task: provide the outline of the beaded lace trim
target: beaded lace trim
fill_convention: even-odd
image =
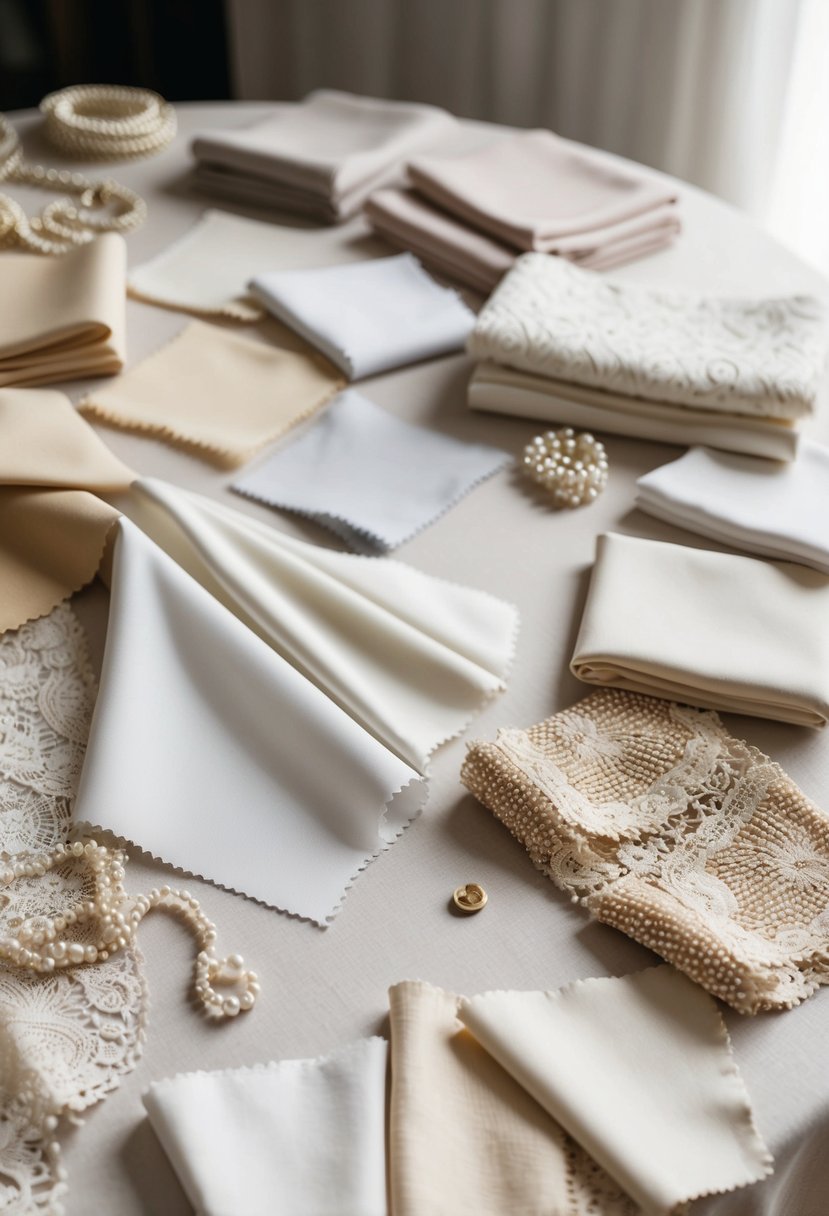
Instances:
[[[742,1013],[792,1007],[829,981],[829,820],[772,760],[751,745],[728,735],[717,714],[619,690],[602,690],[530,729],[500,731],[495,742],[471,744],[461,775],[463,782],[524,844],[536,866],[602,920],[644,944]]]

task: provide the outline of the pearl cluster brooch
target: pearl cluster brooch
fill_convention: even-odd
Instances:
[[[8,922],[16,936],[0,938],[0,961],[47,975],[63,968],[99,962],[131,944],[142,918],[155,907],[178,914],[190,928],[200,949],[195,962],[195,994],[209,1016],[217,1018],[232,1017],[253,1007],[260,989],[256,973],[245,969],[243,957],[235,954],[221,961],[213,952],[217,932],[189,891],[162,886],[146,895],[128,896],[123,886],[125,856],[121,850],[108,848],[90,840],[57,845],[52,851],[40,854],[19,854],[0,864],[0,886],[6,886],[23,877],[38,877],[60,865],[73,862],[85,865],[92,875],[92,898],[83,898],[57,917],[37,916],[13,919]],[[79,929],[91,930],[91,941],[78,940],[71,935]]]
[[[555,431],[549,431],[536,437],[524,449],[523,464],[524,474],[550,492],[556,507],[574,508],[594,501],[606,486],[608,475],[608,463],[604,446],[589,433],[576,434],[570,427]]]

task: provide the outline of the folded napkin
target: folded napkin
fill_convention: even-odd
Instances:
[[[765,556],[800,562],[829,575],[829,448],[811,440],[802,439],[796,462],[783,465],[696,448],[677,460],[638,479],[636,505],[649,514],[721,542]]]
[[[471,745],[460,778],[526,848],[536,867],[601,921],[615,927],[667,959],[710,992],[743,1013],[792,1007],[829,981],[829,820],[777,765],[757,749],[729,735],[716,714],[624,691],[601,690],[536,726],[499,731],[496,741]]]
[[[609,533],[598,538],[597,555],[581,626],[570,666],[574,675],[587,682],[662,696],[701,706],[816,727],[824,726],[829,716],[829,577],[799,565],[764,561]]]
[[[5,252],[2,259],[4,296],[7,301],[0,338],[0,387],[16,385],[42,385],[59,381],[114,374],[122,369],[125,358],[125,298],[126,246],[122,236],[106,232],[93,241],[60,257],[50,258],[28,253]]]
[[[314,411],[343,385],[321,360],[254,341],[203,322],[192,321],[176,338],[106,387],[92,390],[79,406],[82,413],[96,421],[166,440],[222,467],[235,467],[249,459],[257,450]]]
[[[470,153],[457,156],[421,156],[408,163],[409,176],[416,189],[443,208],[519,250],[536,250],[571,257],[597,256],[621,242],[665,229],[663,244],[670,240],[680,225],[666,209],[675,202],[675,191],[646,172],[615,164],[607,156],[561,138],[546,130],[535,130],[504,137]]]
[[[304,515],[337,533],[353,550],[382,553],[397,547],[441,516],[470,490],[512,461],[508,454],[490,447],[464,443],[401,421],[354,390],[348,390],[335,399],[301,438],[282,447],[232,485],[234,491],[267,504]]]
[[[304,270],[279,270],[257,275],[249,285],[250,291],[268,310],[324,353],[352,381],[411,363],[463,349],[476,317],[455,292],[437,284],[410,253],[401,255],[350,264]]]
[[[198,1216],[323,1216],[387,1216],[384,1136],[387,1044],[380,1038],[361,1040],[317,1059],[281,1061],[255,1067],[183,1074],[152,1084],[142,1097],[149,1119]]]
[[[240,177],[243,192],[251,178],[276,187],[273,204],[309,212],[331,221],[342,220],[357,210],[371,190],[397,173],[404,158],[443,137],[454,125],[454,119],[443,110],[427,105],[361,97],[333,90],[313,91],[302,103],[280,106],[274,115],[248,128],[199,134],[191,145],[196,162]]]

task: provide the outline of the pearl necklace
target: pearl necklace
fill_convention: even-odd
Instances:
[[[217,932],[189,891],[163,887],[151,890],[149,894],[130,897],[123,888],[125,854],[119,849],[111,849],[90,840],[57,845],[51,852],[40,854],[19,854],[0,864],[0,886],[8,886],[20,877],[39,877],[58,866],[75,860],[84,863],[92,873],[94,888],[93,899],[81,900],[57,917],[33,916],[9,921],[17,936],[0,938],[0,961],[47,975],[58,969],[103,961],[132,942],[142,918],[155,907],[178,914],[191,930],[200,948],[195,961],[195,994],[207,1014],[213,1018],[233,1017],[252,1008],[260,991],[257,974],[245,968],[242,956],[234,954],[220,961],[213,950]],[[88,945],[61,935],[72,926],[94,923],[98,932],[93,942]],[[224,995],[216,989],[231,987],[236,990]]]
[[[85,159],[123,159],[153,155],[168,145],[176,134],[176,118],[174,108],[158,94],[146,89],[118,86],[72,86],[49,94],[42,101],[39,108],[44,117],[46,133],[52,143],[66,153]]]
[[[557,507],[575,508],[595,500],[605,487],[608,479],[608,463],[604,446],[589,433],[575,434],[571,427],[549,432],[536,437],[524,449],[523,464],[524,474],[549,491]]]

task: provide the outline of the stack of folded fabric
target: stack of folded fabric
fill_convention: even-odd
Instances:
[[[339,222],[355,212],[374,189],[394,177],[407,157],[438,140],[455,125],[450,115],[437,107],[360,97],[332,90],[313,91],[302,103],[281,105],[274,115],[252,127],[203,133],[193,140],[192,151],[197,163],[196,182],[212,192],[259,205],[305,214],[323,222]]]
[[[470,407],[666,442],[696,444],[780,460],[794,459],[799,419],[813,412],[826,358],[827,328],[824,308],[817,299],[805,296],[765,299],[736,299],[682,295],[608,281],[553,258],[531,253],[520,258],[480,313],[467,349],[482,361],[471,379],[468,397]]]
[[[557,255],[591,269],[605,269],[646,255],[668,245],[680,230],[674,191],[653,176],[611,163],[607,157],[542,130],[507,136],[463,156],[419,157],[407,166],[414,190],[384,190],[371,197],[365,211],[374,228],[394,244],[409,249],[441,271],[477,289],[489,292],[522,252],[533,250]]]

